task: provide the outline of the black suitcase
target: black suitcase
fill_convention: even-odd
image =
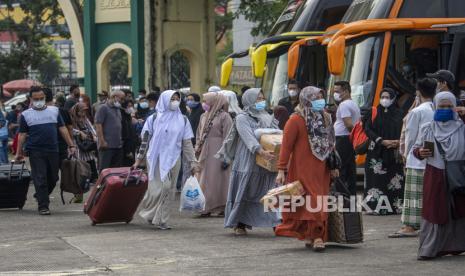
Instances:
[[[25,166],[24,160],[21,164],[16,164],[12,163],[9,165],[0,165],[0,208],[17,208],[22,209],[25,203],[31,179],[31,175],[29,170]]]

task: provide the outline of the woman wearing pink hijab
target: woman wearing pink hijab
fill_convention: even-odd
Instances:
[[[232,119],[228,112],[228,102],[225,96],[221,94],[212,92],[204,94],[203,107],[206,112],[201,116],[199,126],[197,130],[196,140],[196,152],[201,170],[200,181],[206,200],[206,205],[205,212],[200,216],[207,217],[214,213],[223,216],[227,198],[229,182],[230,170],[229,166],[223,164],[222,161],[214,157],[214,156],[220,149],[232,125]]]

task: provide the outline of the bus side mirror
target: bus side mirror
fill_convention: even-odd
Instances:
[[[267,57],[267,49],[266,45],[263,45],[259,47],[254,51],[253,52],[251,56],[252,66],[252,70],[255,78],[261,78],[263,77],[266,65]]]
[[[338,36],[338,37],[331,41],[328,46],[327,50],[328,56],[328,63],[329,71],[331,74],[338,75],[342,74],[344,69],[345,53],[345,36]]]
[[[221,66],[221,72],[220,85],[221,87],[225,87],[228,85],[233,66],[233,58],[229,58],[225,60]]]
[[[292,45],[288,51],[288,79],[295,79],[299,63],[301,45],[295,44],[293,45]]]

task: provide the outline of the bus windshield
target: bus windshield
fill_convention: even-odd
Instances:
[[[343,73],[338,76],[332,76],[330,82],[332,84],[336,81],[345,80],[350,82],[352,91],[351,95],[353,100],[361,107],[367,105],[371,105],[373,98],[373,89],[375,86],[374,74],[377,70],[378,62],[381,50],[382,36],[375,36],[373,37],[368,37],[356,43],[347,46],[345,52],[345,68]]]
[[[291,0],[284,11],[280,16],[270,32],[269,35],[270,36],[278,35],[282,33],[290,31],[292,27],[294,21],[296,17],[300,14],[303,9],[304,0]],[[311,0],[307,1],[310,2],[314,2]]]
[[[267,69],[263,79],[262,86],[265,96],[272,106],[278,105],[279,100],[287,96],[287,85],[288,79],[287,75],[288,63],[288,55],[287,53],[278,57],[272,58],[267,61]]]
[[[349,8],[341,21],[343,23],[349,23],[354,22],[359,20],[387,18],[388,16],[394,0],[355,0]]]

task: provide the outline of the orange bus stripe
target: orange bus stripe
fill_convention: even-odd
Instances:
[[[392,7],[389,15],[388,18],[397,18],[400,10],[403,4],[404,0],[396,0]]]

